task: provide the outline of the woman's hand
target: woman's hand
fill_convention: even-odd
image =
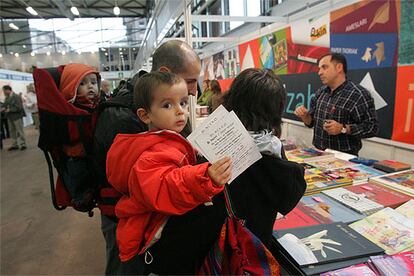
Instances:
[[[208,169],[208,174],[212,181],[215,186],[222,186],[228,182],[231,178],[231,168],[232,162],[230,158],[229,157],[225,157],[221,159],[212,164]]]

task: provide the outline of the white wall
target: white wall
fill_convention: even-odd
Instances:
[[[363,146],[358,156],[362,157],[380,160],[391,159],[410,164],[414,167],[414,145],[412,145],[375,137],[373,138],[363,139]],[[302,123],[285,119],[282,130],[282,138],[292,138],[296,140],[299,145],[312,145],[313,130],[307,127]]]

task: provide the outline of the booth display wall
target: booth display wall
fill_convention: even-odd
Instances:
[[[336,52],[344,54],[348,61],[348,77],[353,81],[360,84],[369,90],[374,99],[380,124],[379,138],[387,139],[414,145],[414,83],[409,75],[414,76],[414,38],[411,34],[414,24],[411,19],[414,15],[414,7],[410,1],[388,0],[381,1],[363,0],[344,7],[292,21],[288,25],[262,36],[240,44],[234,49],[227,49],[203,60],[204,76],[212,80],[221,74],[219,63],[214,62],[214,57],[220,55],[224,57],[224,80],[219,81],[228,87],[235,74],[247,68],[268,68],[278,74],[285,83],[288,96],[285,118],[300,121],[293,113],[297,105],[304,104],[307,108],[315,92],[322,84],[317,74],[318,69],[317,62],[319,57],[328,52]],[[232,54],[230,63],[225,60],[229,58],[229,52],[238,53],[238,57]],[[409,145],[403,147],[413,150]]]

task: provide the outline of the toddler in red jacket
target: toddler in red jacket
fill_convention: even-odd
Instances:
[[[151,256],[146,254],[146,250],[160,238],[162,230],[170,216],[183,214],[193,209],[199,205],[211,201],[212,197],[222,191],[225,185],[231,178],[231,160],[227,157],[212,164],[204,163],[196,165],[196,157],[194,149],[179,133],[184,129],[188,119],[188,94],[185,80],[178,76],[167,72],[152,72],[142,77],[136,84],[134,88],[134,102],[137,108],[137,115],[148,127],[149,131],[141,134],[119,134],[108,152],[107,159],[107,176],[110,183],[124,195],[116,205],[116,214],[119,219],[117,230],[117,239],[119,247],[121,261],[126,262],[138,254],[144,254],[147,262],[151,262]]]

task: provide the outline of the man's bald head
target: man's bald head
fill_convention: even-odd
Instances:
[[[182,41],[178,40],[171,40],[164,43],[159,47],[156,50],[153,55],[152,66],[152,71],[158,71],[162,67],[167,67],[172,73],[178,74],[186,71],[186,65],[189,63],[196,62],[200,63],[200,60],[198,56],[190,46],[186,43]]]
[[[105,94],[108,94],[110,91],[111,85],[109,81],[107,80],[102,80],[101,83],[101,90],[105,92]]]
[[[196,96],[197,91],[197,81],[199,77],[201,69],[201,63],[200,59],[193,49],[185,42],[178,40],[171,40],[162,44],[153,54],[153,62],[152,71],[159,71],[170,72],[178,75],[186,81],[189,94]]]

